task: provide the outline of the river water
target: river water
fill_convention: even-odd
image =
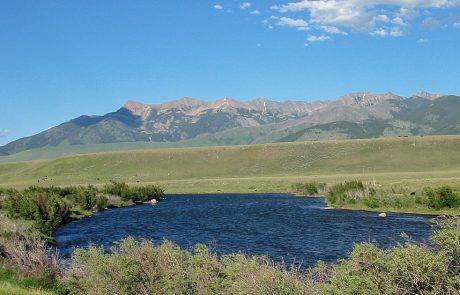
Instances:
[[[381,218],[374,212],[339,210],[327,210],[324,198],[303,198],[285,194],[206,194],[204,195],[169,195],[167,200],[160,202],[156,205],[141,205],[127,208],[113,209],[101,212],[92,217],[70,223],[60,228],[56,233],[57,247],[61,255],[69,257],[74,247],[87,247],[90,243],[103,246],[107,248],[128,235],[139,239],[148,238],[159,244],[164,238],[170,240],[184,248],[190,249],[197,243],[207,244],[220,254],[242,251],[254,255],[265,255],[278,262],[284,261],[289,264],[294,261],[308,267],[319,260],[330,262],[346,256],[356,242],[375,242],[381,247],[389,247],[405,241],[401,236],[402,231],[414,241],[428,244],[431,227],[428,217],[417,215],[389,213],[387,218]]]

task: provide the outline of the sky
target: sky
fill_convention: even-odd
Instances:
[[[256,0],[247,2],[235,0],[131,0],[127,1],[95,0],[0,0],[0,146],[21,137],[32,135],[84,114],[99,115],[116,110],[129,100],[151,103],[159,103],[187,96],[207,100],[231,97],[242,101],[262,97],[280,101],[289,100],[307,101],[333,99],[351,92],[367,91],[378,93],[391,92],[408,97],[422,90],[437,93],[460,95],[460,0]]]

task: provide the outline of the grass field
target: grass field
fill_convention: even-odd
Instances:
[[[37,289],[27,289],[20,287],[8,282],[4,282],[0,281],[0,295],[51,295],[54,293],[39,290]]]
[[[376,183],[383,186],[394,185],[401,185],[419,188],[428,185],[450,184],[457,188],[460,184],[460,136],[434,136],[428,137],[391,138],[368,140],[348,140],[313,142],[285,143],[243,146],[187,148],[158,149],[100,153],[71,156],[52,160],[32,161],[0,164],[0,187],[23,187],[31,185],[47,185],[103,184],[113,179],[133,184],[140,183],[152,183],[162,185],[168,193],[245,192],[286,192],[293,183],[301,181],[318,181],[330,183],[351,179],[358,179]]]

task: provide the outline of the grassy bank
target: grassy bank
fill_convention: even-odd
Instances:
[[[17,284],[9,282],[4,282],[0,281],[0,295],[51,295],[55,293],[53,293],[48,291],[44,291],[39,289],[33,288],[25,288],[17,285]]]
[[[347,181],[330,185],[323,183],[310,182],[306,183],[296,183],[291,187],[291,191],[301,196],[316,196],[320,195],[325,196],[329,206],[342,209],[361,210],[380,212],[394,212],[452,216],[455,215],[460,215],[460,191],[452,186],[446,185],[433,187],[427,186],[416,190],[412,188],[397,186],[387,187],[383,188],[372,182],[368,183],[356,180]]]

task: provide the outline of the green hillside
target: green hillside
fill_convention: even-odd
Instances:
[[[460,131],[460,110],[459,106],[460,102],[460,97],[456,96],[446,96],[429,103],[425,103],[405,113],[399,114],[400,119],[409,121],[417,124],[430,126],[434,129],[432,134],[458,134]]]
[[[165,186],[168,192],[198,192],[221,191],[237,192],[250,190],[265,191],[285,191],[293,182],[305,179],[335,181],[352,178],[375,180],[394,183],[406,182],[421,185],[434,179],[456,184],[460,177],[460,136],[436,136],[430,137],[390,138],[383,139],[285,143],[242,146],[163,149],[90,154],[61,158],[55,160],[0,164],[0,182],[2,186],[85,184],[99,184],[114,180],[136,183],[153,182]]]

